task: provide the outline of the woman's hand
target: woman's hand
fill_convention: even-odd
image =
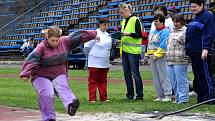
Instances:
[[[116,38],[116,42],[119,43],[122,41],[118,39],[117,40]]]
[[[158,59],[158,57],[154,56],[153,57],[153,62],[155,63]]]
[[[130,36],[132,34],[130,33],[125,32],[124,31],[123,36]]]
[[[99,42],[100,41],[100,37],[97,35],[95,38],[96,42]]]
[[[204,60],[207,59],[208,54],[208,50],[207,49],[203,49],[201,57],[203,61]]]
[[[29,77],[20,77],[20,79],[22,79],[24,81],[29,81]]]
[[[147,56],[145,56],[144,60],[143,58],[143,63],[146,64],[148,64],[149,57]]]

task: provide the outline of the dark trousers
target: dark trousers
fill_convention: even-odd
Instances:
[[[122,54],[122,62],[124,74],[124,76],[127,88],[127,93],[126,95],[128,99],[133,99],[134,97],[134,89],[132,75],[134,79],[135,81],[136,93],[136,95],[137,93],[136,98],[143,98],[143,85],[142,80],[140,74],[139,67],[139,63],[140,55],[138,54],[131,54],[124,52]]]
[[[210,66],[209,64],[210,69],[209,67],[211,73],[213,84],[213,88],[214,86],[213,90],[214,94],[215,97],[215,52],[213,52],[210,59]]]
[[[210,65],[210,57],[208,57],[208,59],[204,61],[201,59],[201,55],[197,55],[195,56],[191,56],[192,66],[193,73],[194,75],[194,82],[193,82],[195,86],[195,90],[197,94],[197,102],[199,103],[210,99],[214,97],[213,92],[213,82],[211,76],[211,72],[208,71],[210,70],[208,65]]]

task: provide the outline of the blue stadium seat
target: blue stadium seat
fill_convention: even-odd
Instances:
[[[99,15],[98,18],[108,18],[109,15]]]
[[[56,15],[51,17],[54,19],[58,19],[58,20],[62,19],[63,15]]]
[[[79,29],[70,29],[69,32],[70,33],[74,32],[75,31]]]
[[[104,15],[108,14],[109,10],[107,9],[102,9],[98,11],[100,14]]]
[[[48,20],[50,21],[47,21],[43,24],[49,26],[54,25],[52,24],[56,21],[52,20]]]
[[[0,40],[0,53],[8,53],[19,52],[23,42],[23,40]]]
[[[145,23],[141,24],[145,27],[143,28],[150,28],[151,26],[151,22],[149,23]]]
[[[112,3],[108,3],[107,7],[108,5],[108,8],[114,8],[118,7],[118,6],[120,2],[110,2]]]
[[[113,30],[117,27],[115,26],[109,26],[108,29],[108,31],[115,31]]]
[[[155,16],[143,16],[139,18],[143,21],[141,22],[152,22],[154,17]]]
[[[193,17],[193,13],[188,11],[190,11],[190,3],[184,0],[153,0],[151,1],[147,0],[143,1],[137,0],[106,0],[108,1],[100,0],[58,0],[57,3],[51,5],[48,9],[41,12],[37,15],[35,14],[31,20],[27,22],[22,22],[22,24],[18,24],[13,33],[8,34],[5,38],[9,40],[21,40],[27,37],[33,36],[35,41],[39,42],[44,39],[41,30],[46,28],[51,25],[56,25],[62,28],[64,31],[68,30],[71,32],[78,30],[91,30],[91,29],[95,30],[98,26],[97,20],[100,18],[108,18],[110,21],[109,28],[109,32],[115,32],[114,30],[115,26],[119,26],[122,19],[118,12],[118,6],[121,2],[125,2],[131,4],[134,9],[134,15],[137,15],[141,20],[146,31],[150,31],[151,23],[153,20],[153,8],[157,5],[166,5],[171,12],[173,5],[177,9],[181,10],[180,14],[183,14],[186,18],[190,19]],[[0,48],[8,48],[7,46]],[[1,43],[0,46],[4,46]],[[157,1],[162,1],[158,3]],[[16,45],[12,47],[17,47]]]
[[[35,41],[40,41],[45,40],[45,38],[34,38]]]
[[[8,46],[0,46],[0,50],[15,49],[20,49],[22,45],[18,44],[14,45]]]

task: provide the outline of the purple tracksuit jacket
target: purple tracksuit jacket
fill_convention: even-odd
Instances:
[[[87,30],[89,31],[76,31],[67,36],[64,36],[60,38],[59,46],[56,48],[51,47],[48,42],[47,40],[42,41],[33,51],[27,58],[24,63],[20,74],[20,77],[32,77],[32,80],[37,77],[44,77],[52,80],[60,75],[67,75],[67,63],[66,65],[67,59],[67,55],[69,51],[75,48],[81,44],[86,42],[95,38],[97,34],[96,31],[92,30]]]

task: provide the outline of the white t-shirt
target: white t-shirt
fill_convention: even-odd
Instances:
[[[101,41],[97,42],[94,40],[92,40],[84,44],[84,48],[85,47],[91,48],[88,56],[88,67],[105,68],[109,68],[110,59],[109,61],[111,46],[112,48],[112,40],[110,36],[107,32],[104,32],[99,29],[96,29],[97,33],[97,34],[100,38],[100,40]]]
[[[172,18],[168,17],[170,18],[166,18],[165,21],[165,27],[169,28],[171,33],[173,30],[174,24],[172,20]],[[154,24],[154,20],[151,25],[150,33],[156,29]]]

